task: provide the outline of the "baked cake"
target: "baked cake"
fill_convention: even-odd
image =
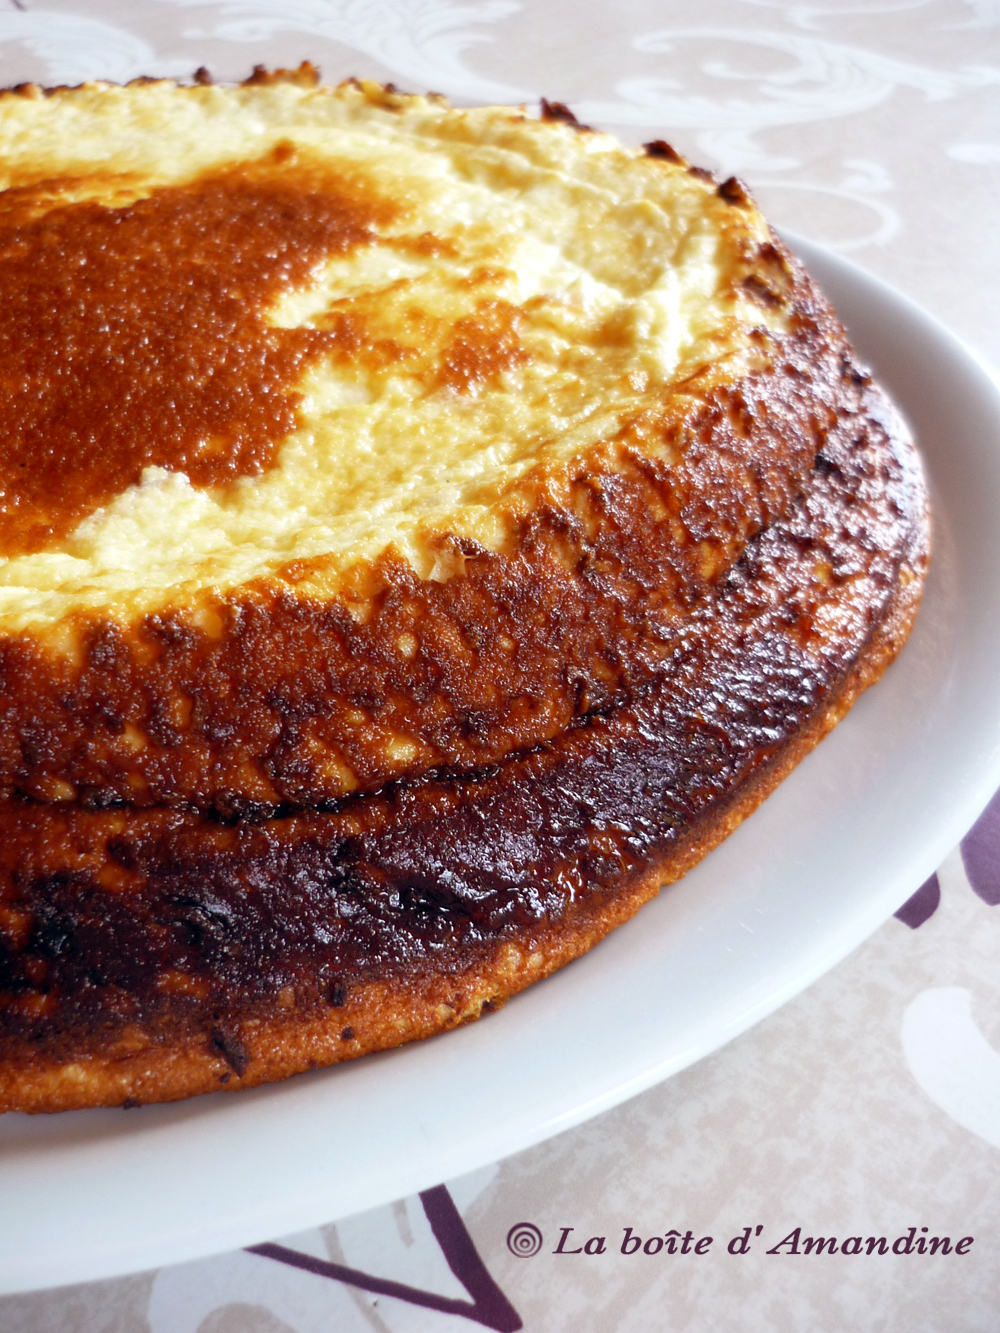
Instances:
[[[166,1100],[283,1077],[462,1024],[583,952],[720,841],[828,731],[900,649],[915,617],[927,558],[926,495],[913,447],[895,412],[856,361],[836,316],[735,179],[719,183],[659,141],[635,152],[575,124],[565,108],[466,110],[362,82],[326,89],[306,66],[229,88],[158,81],[49,90],[25,85],[0,97],[0,681],[0,1108],[36,1111]]]

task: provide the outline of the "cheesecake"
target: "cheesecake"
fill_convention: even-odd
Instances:
[[[35,1111],[159,1101],[262,1083],[468,1022],[583,952],[718,844],[827,732],[900,650],[916,615],[928,554],[927,496],[915,448],[898,414],[858,361],[832,308],[736,179],[720,182],[658,141],[635,151],[577,124],[564,107],[459,109],[362,81],[326,88],[306,65],[229,87],[156,81],[47,90],[27,84],[0,96],[0,597],[0,1108]]]

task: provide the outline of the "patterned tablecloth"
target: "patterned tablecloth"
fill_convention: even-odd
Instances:
[[[926,886],[862,948],[802,996],[718,1053],[618,1109],[515,1157],[407,1200],[270,1245],[132,1277],[0,1299],[2,1333],[333,1333],[487,1328],[608,1333],[612,1330],[966,1333],[1000,1328],[1000,912],[1000,799]],[[205,64],[219,80],[243,78],[254,64],[318,63],[330,81],[355,73],[445,93],[458,102],[563,100],[584,120],[634,143],[665,136],[696,163],[746,178],[772,219],[851,256],[928,307],[993,363],[1000,364],[1000,2],[993,0],[586,0],[8,0],[0,13],[0,82],[74,83],[90,77],[185,76]]]

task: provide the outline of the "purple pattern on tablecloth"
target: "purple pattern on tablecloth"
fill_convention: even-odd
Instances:
[[[961,854],[965,870],[971,886],[981,899],[991,906],[1000,905],[1000,791],[992,799],[979,819],[961,843]]]
[[[391,1296],[404,1302],[444,1314],[459,1315],[499,1333],[514,1333],[523,1327],[520,1317],[490,1274],[483,1262],[446,1186],[442,1184],[420,1194],[420,1199],[432,1231],[451,1270],[472,1298],[472,1302],[453,1299],[325,1260],[276,1243],[266,1243],[248,1247],[248,1252],[374,1293]]]
[[[997,792],[960,845],[962,860],[971,887],[984,902],[991,906],[1000,905],[1000,792]],[[936,910],[940,902],[941,892],[937,874],[933,874],[894,915],[914,930],[923,924]]]
[[[935,912],[940,903],[941,893],[938,877],[935,872],[900,908],[894,915],[912,929],[919,927]]]

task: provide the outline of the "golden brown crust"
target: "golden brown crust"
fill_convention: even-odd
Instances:
[[[864,387],[860,413],[846,416],[827,441],[801,503],[754,541],[654,683],[637,699],[477,776],[426,779],[346,802],[338,812],[230,825],[172,810],[96,813],[19,804],[3,807],[3,1008],[0,1029],[0,1098],[11,1109],[40,1110],[170,1099],[219,1088],[249,1086],[430,1034],[468,1021],[583,952],[722,840],[829,730],[899,651],[916,614],[927,556],[926,500],[915,457],[880,395]]]
[[[581,956],[719,845],[781,782],[849,710],[859,694],[877,679],[908,637],[919,600],[916,581],[898,595],[890,620],[845,682],[839,696],[817,715],[777,762],[744,789],[739,799],[675,849],[608,893],[512,942],[504,942],[460,972],[404,980],[363,982],[343,1004],[323,1013],[274,1013],[266,1020],[250,1019],[235,1038],[223,1030],[197,1027],[166,1044],[149,1043],[140,1031],[131,1035],[138,1049],[130,1051],[126,1040],[109,1056],[98,1049],[80,1050],[68,1071],[66,1062],[39,1054],[28,1061],[15,1059],[0,1064],[0,1109],[41,1112],[171,1101],[211,1092],[256,1086],[440,1033],[478,1019],[524,989]]]

